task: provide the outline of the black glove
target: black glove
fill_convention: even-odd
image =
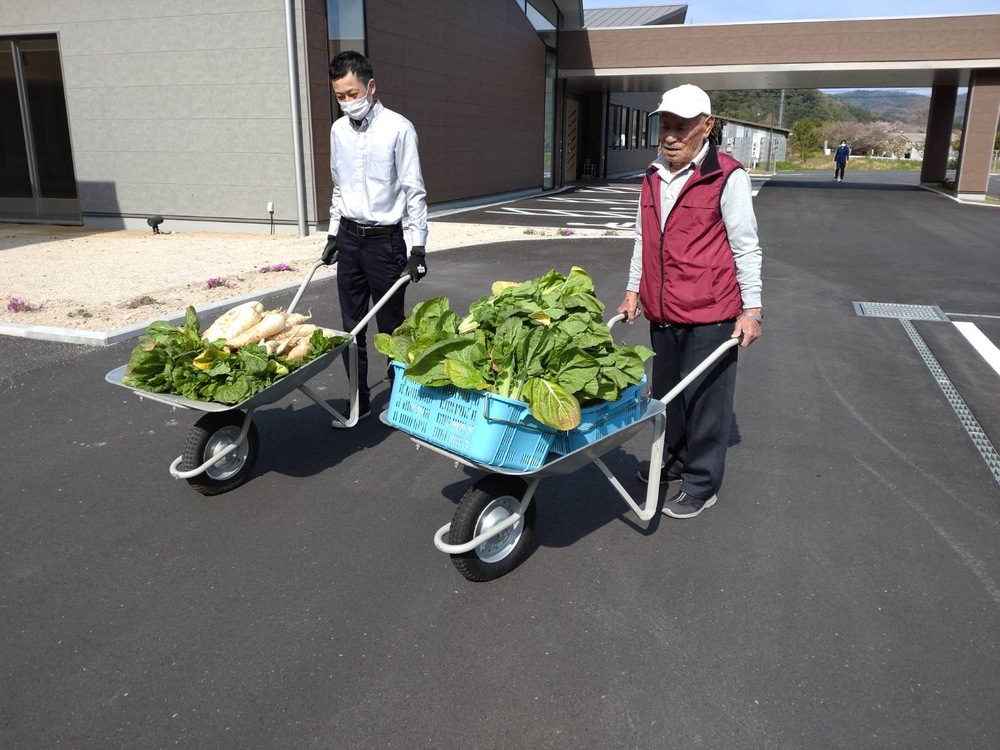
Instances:
[[[321,259],[325,265],[330,265],[337,262],[338,258],[338,252],[336,244],[336,235],[328,235],[328,239],[322,253]]]
[[[427,266],[425,256],[425,248],[422,246],[414,246],[412,249],[404,270],[408,273],[412,282],[416,283],[427,274]]]

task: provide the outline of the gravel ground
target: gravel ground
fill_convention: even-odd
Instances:
[[[0,223],[0,293],[4,303],[0,313],[0,322],[92,331],[107,331],[152,320],[193,305],[198,309],[230,299],[299,283],[320,254],[326,235],[298,236],[203,232],[154,234],[150,231],[129,231]],[[557,229],[527,229],[523,227],[430,222],[428,253],[456,247],[502,241],[560,236]],[[335,273],[335,267],[317,270],[316,279]],[[295,270],[276,270],[283,265]]]

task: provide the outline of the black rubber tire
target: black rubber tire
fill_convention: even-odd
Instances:
[[[181,470],[190,470],[198,467],[218,451],[235,441],[239,436],[246,414],[238,410],[209,413],[199,419],[189,433],[184,447]],[[255,424],[251,422],[244,445],[204,472],[187,480],[190,485],[203,495],[212,496],[227,492],[244,484],[251,474],[259,452],[259,435]]]
[[[451,555],[453,564],[466,579],[477,582],[484,582],[496,579],[510,572],[520,564],[530,545],[536,518],[536,500],[533,498],[520,522],[482,545],[466,553]],[[480,479],[463,496],[452,520],[449,535],[449,544],[461,544],[474,538],[482,522],[487,520],[485,516],[496,513],[502,518],[518,508],[527,488],[526,483],[521,478],[495,474]]]

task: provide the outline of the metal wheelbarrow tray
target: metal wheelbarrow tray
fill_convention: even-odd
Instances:
[[[182,454],[170,464],[169,471],[173,477],[186,480],[197,491],[208,496],[220,494],[239,487],[249,479],[259,452],[259,435],[252,418],[257,408],[278,401],[297,389],[331,415],[338,426],[351,427],[358,422],[357,336],[378,311],[410,278],[405,275],[397,281],[351,332],[335,332],[349,339],[278,380],[254,396],[238,404],[229,405],[215,402],[200,401],[169,393],[156,393],[126,385],[122,382],[126,366],[121,366],[108,373],[105,378],[108,383],[128,389],[138,396],[173,407],[205,412],[188,434]],[[341,414],[305,383],[331,365],[346,348],[348,357],[349,407],[347,415]],[[320,261],[313,265],[287,310],[292,313],[316,271],[324,264]]]
[[[666,423],[665,411],[667,404],[740,341],[734,338],[722,344],[668,393],[660,399],[643,398],[633,421],[614,428],[594,441],[561,455],[550,452],[540,466],[527,470],[509,468],[471,459],[410,434],[409,438],[416,444],[447,457],[458,463],[487,473],[475,482],[462,497],[451,521],[438,529],[433,539],[436,548],[450,555],[455,567],[468,580],[481,582],[495,579],[515,569],[527,554],[535,523],[535,489],[544,477],[568,475],[590,464],[595,464],[642,523],[652,519],[658,508]],[[650,454],[650,466],[645,501],[640,505],[602,460],[602,456],[624,444],[651,423],[653,432]],[[385,412],[379,417],[389,425]],[[618,316],[609,325],[622,318]]]

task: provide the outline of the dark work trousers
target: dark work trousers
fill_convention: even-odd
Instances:
[[[835,179],[843,179],[846,165],[846,162],[835,162]]]
[[[666,447],[664,458],[668,470],[682,475],[681,490],[699,499],[707,499],[718,492],[721,486],[732,424],[737,365],[737,346],[725,352],[719,360],[666,405]],[[651,346],[656,355],[652,361],[651,396],[661,398],[719,347],[733,335],[735,322],[731,320],[716,324],[684,326],[650,324]]]
[[[361,238],[340,226],[337,236],[338,261],[337,268],[337,284],[344,331],[350,332],[370,310],[372,302],[380,300],[401,276],[408,256],[402,229],[385,236]],[[404,286],[375,315],[378,332],[390,333],[404,321]],[[360,414],[370,405],[366,328],[357,335],[359,399]],[[345,349],[344,361],[347,366],[347,353]]]

